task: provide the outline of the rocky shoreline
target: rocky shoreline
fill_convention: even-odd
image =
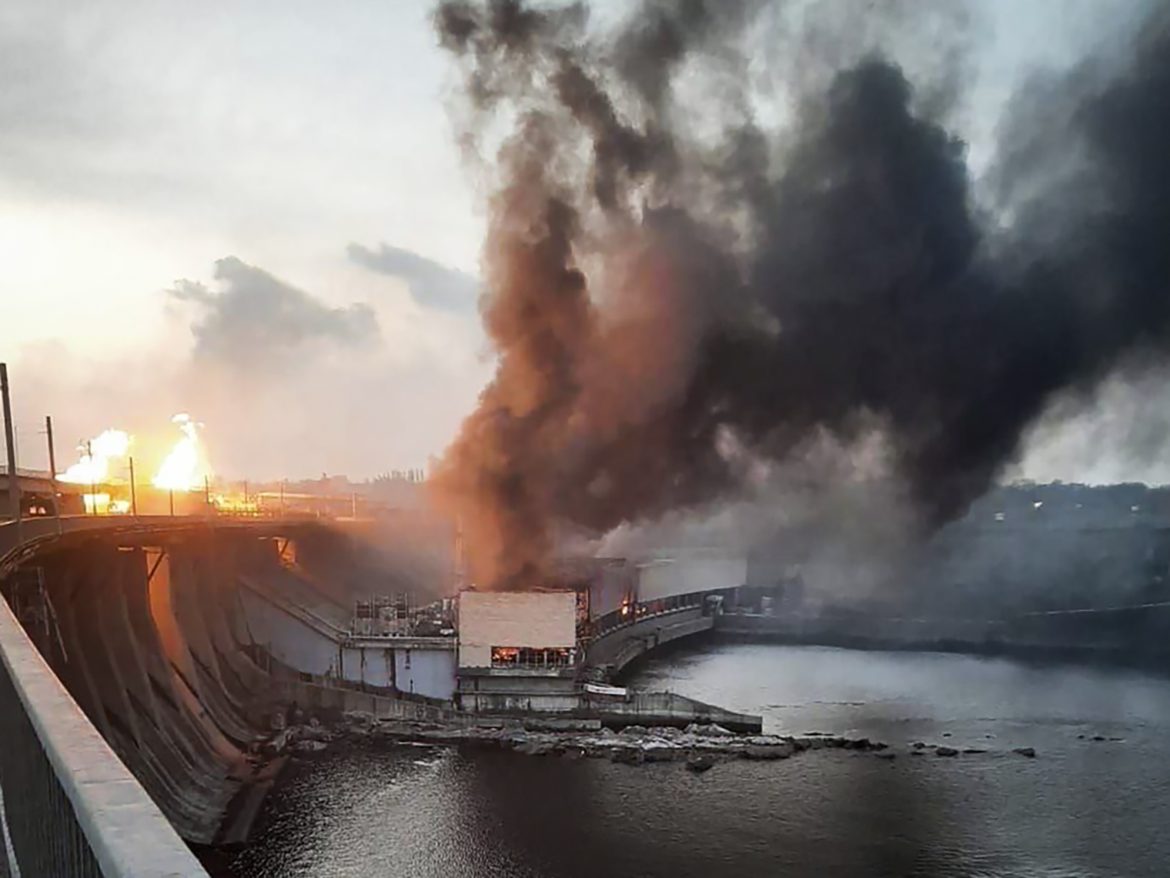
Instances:
[[[570,759],[596,758],[624,764],[683,762],[690,771],[703,772],[721,762],[737,759],[766,761],[782,760],[816,750],[841,750],[870,754],[882,760],[895,760],[900,754],[884,742],[812,732],[801,735],[748,735],[735,733],[714,724],[692,724],[685,728],[628,726],[617,732],[607,728],[547,729],[526,727],[522,721],[479,725],[453,726],[393,720],[378,720],[368,713],[347,713],[327,728],[315,718],[281,729],[263,747],[271,756],[286,752],[303,755],[321,752],[332,743],[347,740],[373,740],[442,746],[474,746],[508,751],[527,756],[560,757]],[[905,751],[906,755],[950,758],[988,753],[987,748],[958,748],[915,741]],[[1009,751],[1017,756],[1035,758],[1035,749],[1023,746]]]

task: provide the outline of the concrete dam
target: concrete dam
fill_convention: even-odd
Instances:
[[[28,874],[204,874],[187,847],[242,844],[268,790],[288,757],[281,733],[286,723],[356,711],[383,719],[464,725],[532,715],[596,724],[721,722],[733,728],[759,731],[760,720],[683,698],[631,692],[619,700],[590,694],[586,679],[605,683],[637,657],[671,641],[712,630],[717,602],[744,583],[747,562],[713,559],[595,562],[585,585],[568,583],[555,592],[434,599],[451,586],[450,534],[392,522],[209,518],[78,516],[0,524],[0,648],[5,747],[0,754],[0,826],[12,844],[7,856]],[[411,593],[426,603],[406,629],[370,595]],[[159,872],[141,868],[143,825],[160,847],[152,861],[171,863]],[[109,775],[92,784],[93,765]]]
[[[640,657],[672,642],[703,635],[936,647],[940,634],[962,649],[985,649],[998,644],[1102,649],[1146,644],[1164,651],[1168,546],[1164,495],[1127,489],[1109,494],[1063,488],[1012,489],[992,496],[928,547],[915,573],[932,581],[912,616],[895,602],[807,612],[815,596],[800,567],[812,541],[794,533],[739,560],[705,549],[641,559],[566,558],[551,590],[511,593],[463,591],[451,599],[455,568],[450,529],[407,515],[381,521],[286,518],[66,516],[0,524],[0,735],[0,820],[8,862],[21,864],[24,875],[204,875],[191,850],[243,843],[265,796],[289,755],[282,727],[348,712],[457,730],[513,722],[662,725],[715,722],[737,731],[758,731],[760,720],[676,695],[627,691],[621,685],[623,671]],[[398,606],[372,597],[408,593],[420,605],[404,627]],[[1025,553],[1021,542],[1060,550]]]
[[[271,731],[271,715],[313,675],[303,668],[317,659],[322,671],[342,672],[345,656],[329,630],[350,615],[348,595],[323,591],[337,579],[311,581],[286,554],[321,537],[314,525],[256,525],[177,527],[64,535],[33,552],[7,581],[9,602],[45,659],[96,728],[139,781],[184,839],[197,843],[242,840],[247,821],[232,823],[232,802],[246,804],[249,788],[263,789],[274,766],[257,754],[258,745]]]

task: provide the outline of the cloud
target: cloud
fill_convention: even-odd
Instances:
[[[478,295],[478,281],[472,276],[422,256],[412,251],[382,243],[376,250],[352,242],[346,250],[351,261],[373,271],[400,279],[408,285],[411,295],[419,305],[457,312],[475,307]]]
[[[388,470],[423,466],[454,432],[488,377],[489,366],[479,354],[478,323],[398,299],[343,307],[230,256],[217,262],[203,283],[185,279],[147,303],[170,312],[144,343],[124,346],[114,341],[93,354],[66,340],[22,343],[9,357],[23,466],[46,467],[43,440],[37,438],[44,414],[53,414],[61,465],[72,458],[74,442],[114,426],[136,436],[139,460],[149,470],[148,454],[173,442],[172,414],[186,412],[206,425],[201,435],[217,477],[263,479],[344,473],[358,479]],[[374,274],[352,278],[353,269],[340,265],[337,274],[320,276],[311,290],[350,289],[349,300],[371,299],[382,284]]]
[[[200,282],[181,280],[168,292],[172,299],[193,304],[199,312],[190,326],[195,339],[194,358],[251,367],[281,364],[292,356],[323,344],[347,347],[367,347],[379,338],[379,327],[373,310],[365,303],[354,303],[342,308],[332,308],[305,292],[233,256],[216,261],[214,277],[222,289],[214,292]]]

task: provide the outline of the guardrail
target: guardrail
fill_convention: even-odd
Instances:
[[[205,871],[149,796],[85,716],[26,635],[6,602],[0,597],[0,837],[0,872],[18,878],[97,876],[115,878],[208,878]]]
[[[639,603],[629,604],[595,619],[590,625],[590,640],[597,640],[619,629],[630,627],[652,617],[667,615],[702,606],[705,597],[712,592],[708,590],[688,593]]]
[[[640,616],[634,621],[610,628],[603,634],[590,641],[585,658],[585,666],[595,668],[604,666],[610,674],[616,674],[637,657],[662,645],[687,636],[711,629],[714,623],[714,615],[703,615],[702,605],[691,604]]]

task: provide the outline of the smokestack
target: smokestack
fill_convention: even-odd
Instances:
[[[590,31],[585,6],[537,7],[516,0],[448,1],[435,14],[437,33],[464,75],[468,145],[492,117],[516,120],[494,159],[488,235],[483,252],[483,321],[499,357],[495,376],[430,482],[446,509],[462,517],[469,565],[477,582],[498,587],[533,584],[545,575],[559,522],[601,531],[737,495],[762,465],[788,462],[814,436],[826,432],[848,445],[878,433],[890,450],[892,475],[902,482],[927,527],[961,513],[1014,458],[1025,432],[1057,393],[1084,391],[1137,355],[1164,357],[1170,326],[1170,183],[1165,156],[1170,155],[1170,33],[1166,16],[1150,18],[1133,56],[1112,79],[1085,90],[1083,76],[1056,85],[1054,94],[1072,106],[1061,127],[1032,117],[1032,137],[1000,144],[1001,202],[993,214],[975,207],[964,142],[943,124],[948,82],[916,81],[877,45],[846,52],[852,34],[830,32],[799,44],[825,50],[807,65],[830,73],[786,82],[794,109],[790,123],[772,132],[757,124],[746,46],[766,2],[643,2],[615,32]]]

